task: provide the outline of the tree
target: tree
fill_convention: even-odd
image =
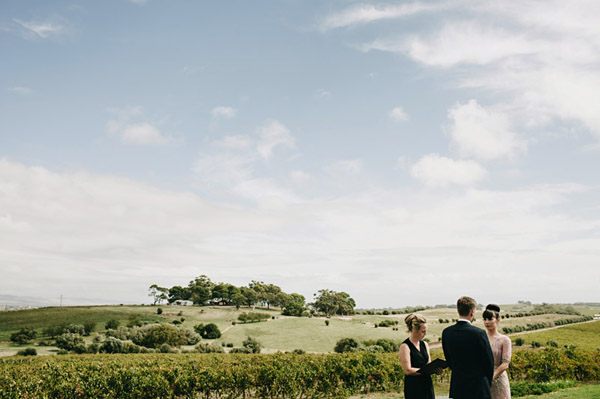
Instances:
[[[243,341],[242,345],[245,348],[251,353],[260,353],[261,351],[262,346],[260,342],[253,338],[249,337],[247,337],[247,339]]]
[[[163,287],[160,287],[156,284],[152,284],[149,288],[149,293],[148,295],[153,298],[153,305],[159,304],[163,301],[167,300],[168,298],[168,289]]]
[[[221,333],[217,325],[213,323],[211,323],[204,325],[205,324],[200,324],[195,326],[194,329],[202,338],[207,339],[216,339],[221,337]]]
[[[297,293],[293,293],[288,295],[283,305],[282,315],[295,316],[301,317],[305,309],[305,297],[302,295]]]
[[[341,315],[354,314],[355,301],[345,292],[338,292],[326,289],[321,289],[315,295],[315,299],[312,305],[319,312],[323,313],[327,316],[331,316],[336,314]]]
[[[168,290],[168,303],[172,303],[178,300],[188,300],[190,299],[192,294],[191,293],[190,289],[188,287],[174,286]]]
[[[205,305],[212,297],[212,290],[215,285],[206,275],[202,275],[189,282],[189,287],[191,294],[191,298],[194,303],[200,305]]]
[[[227,283],[219,283],[213,287],[212,292],[212,297],[213,301],[217,302],[221,302],[227,305],[231,305],[234,294],[240,290],[231,284]]]
[[[253,307],[251,306],[255,305],[258,300],[258,296],[256,292],[252,288],[246,287],[241,287],[240,291],[242,295],[243,295],[245,299],[245,304],[249,307]]]
[[[337,342],[334,348],[335,353],[353,352],[357,350],[359,346],[359,344],[355,339],[351,338],[343,338]]]
[[[119,321],[115,319],[110,319],[105,325],[105,329],[107,330],[111,330],[109,329],[115,330],[119,327],[120,323]]]
[[[15,343],[21,345],[29,343],[31,340],[35,339],[37,335],[36,331],[32,328],[21,328],[20,330],[10,335],[10,340]]]
[[[246,297],[242,294],[241,290],[237,289],[239,290],[232,296],[232,304],[236,306],[237,310],[238,309],[243,305],[246,303]]]

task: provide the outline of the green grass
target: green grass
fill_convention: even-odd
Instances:
[[[224,334],[215,343],[227,342],[239,346],[248,335],[257,339],[263,344],[264,352],[287,351],[302,349],[308,352],[331,352],[337,341],[342,338],[352,337],[360,341],[386,338],[399,342],[407,337],[403,322],[405,315],[355,315],[351,317],[332,317],[326,327],[324,318],[301,318],[281,316],[279,310],[256,310],[269,313],[276,318],[265,322],[233,325],[240,313],[249,311],[248,307],[237,310],[233,307],[187,307],[162,305],[163,313],[160,317],[156,315],[156,306],[99,306],[77,307],[55,307],[5,312],[0,312],[0,354],[6,354],[18,349],[7,342],[11,333],[23,327],[33,327],[39,331],[45,327],[66,323],[81,324],[90,321],[97,322],[97,330],[103,330],[107,320],[116,319],[125,324],[131,316],[140,315],[147,320],[160,320],[168,322],[184,317],[183,327],[191,329],[199,323],[216,323]],[[449,308],[425,310],[421,312],[428,320],[428,337],[431,343],[436,343],[444,328],[451,325],[437,322],[439,318],[451,320],[456,317],[456,310]],[[574,343],[583,348],[593,348],[600,347],[599,330],[572,335],[566,337],[564,343]],[[507,326],[555,320],[566,316],[553,314],[502,320],[502,326]],[[395,331],[390,327],[373,327],[382,320],[397,320],[399,331]],[[534,338],[543,343],[551,339],[564,344],[556,338],[560,329],[547,331],[548,337],[544,339]],[[538,333],[522,335],[529,342]],[[588,325],[563,326],[563,328],[579,328]],[[476,325],[483,328],[482,320],[477,320]]]
[[[568,325],[553,329],[539,332],[523,333],[515,334],[510,337],[514,340],[517,336],[525,339],[525,346],[527,346],[533,341],[539,342],[544,345],[551,340],[557,342],[560,346],[567,345],[575,345],[579,348],[589,350],[600,349],[600,321],[593,321],[593,322]]]
[[[0,341],[7,341],[11,333],[25,327],[30,327],[40,330],[46,327],[64,324],[82,324],[86,322],[97,322],[96,329],[104,329],[104,324],[111,319],[116,319],[125,324],[131,316],[139,315],[148,320],[160,320],[156,315],[156,308],[139,306],[135,307],[123,306],[91,306],[89,307],[53,307],[25,310],[0,312]]]
[[[570,388],[547,394],[539,395],[534,395],[519,397],[519,399],[600,399],[600,385],[583,385],[574,388]],[[360,395],[354,396],[350,399],[402,399],[405,397],[400,393],[379,393],[378,394]],[[438,397],[443,398],[446,396],[438,394]]]
[[[521,397],[521,399],[596,399],[600,398],[600,385],[585,385],[574,388],[570,388],[547,394],[541,395],[534,395]]]

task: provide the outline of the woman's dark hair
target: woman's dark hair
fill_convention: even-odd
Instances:
[[[486,307],[485,311],[483,313],[483,317],[486,321],[487,320],[494,318],[497,320],[501,319],[500,318],[500,308],[498,305],[494,304],[488,304]]]

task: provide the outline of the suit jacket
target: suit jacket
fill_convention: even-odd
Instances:
[[[487,335],[483,330],[474,326],[467,322],[459,321],[454,325],[446,328],[442,334],[442,344],[445,357],[452,371],[450,387],[450,399],[491,399],[490,388],[494,370],[493,353]]]

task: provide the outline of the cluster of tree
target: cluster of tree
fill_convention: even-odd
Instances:
[[[187,286],[174,286],[170,288],[162,287],[154,284],[149,287],[149,296],[153,298],[153,304],[155,305],[165,302],[171,304],[181,300],[188,300],[199,306],[210,305],[224,305],[240,307],[245,306],[250,307],[259,306],[269,308],[274,307],[281,308],[283,315],[294,316],[309,316],[309,307],[313,313],[319,313],[328,316],[353,314],[356,303],[347,293],[334,291],[326,289],[318,291],[315,295],[314,302],[306,305],[305,297],[297,293],[286,293],[277,285],[254,280],[246,286],[239,287],[225,282],[216,283],[204,274],[192,280]]]
[[[336,343],[334,350],[336,353],[357,352],[363,351],[381,353],[393,353],[399,351],[399,343],[393,341],[389,339],[366,340],[360,343],[354,338],[343,338]]]
[[[153,299],[153,304],[159,304],[163,302],[173,303],[180,300],[188,300],[197,305],[224,305],[240,307],[245,306],[251,307],[256,305],[265,306],[268,310],[271,306],[282,308],[295,315],[304,311],[305,299],[302,295],[296,293],[286,294],[279,286],[272,284],[267,284],[261,281],[253,281],[247,286],[237,287],[232,284],[222,282],[216,283],[204,274],[192,280],[187,286],[174,286],[170,288],[162,287],[154,284],[149,287],[149,294]]]
[[[374,325],[377,327],[391,327],[395,326],[399,324],[399,321],[397,320],[392,320],[386,319],[388,320],[384,320]]]
[[[316,311],[323,314],[328,317],[335,315],[349,315],[354,314],[354,309],[356,305],[355,301],[345,292],[338,292],[326,289],[321,289],[314,296],[314,301],[311,305]]]
[[[381,310],[377,309],[373,309],[361,310],[356,312],[357,314],[370,315],[390,315],[404,314],[415,313],[423,310],[432,309],[432,306],[426,306],[418,305],[416,306],[411,306],[402,308],[394,309],[385,309]],[[448,305],[436,305],[435,308],[442,307],[453,307]]]
[[[271,318],[271,315],[266,313],[254,312],[249,312],[247,313],[241,313],[238,317],[239,322],[244,323],[252,323],[264,321]]]
[[[519,325],[511,327],[503,327],[502,329],[503,333],[508,334],[522,332],[526,331],[530,331],[558,326],[583,322],[588,321],[594,319],[589,316],[580,316],[580,317],[556,320],[552,322],[547,322],[529,323],[525,326]]]

